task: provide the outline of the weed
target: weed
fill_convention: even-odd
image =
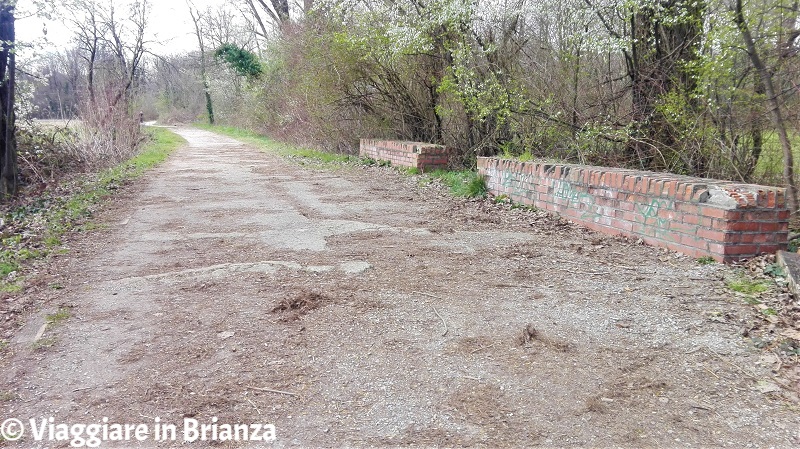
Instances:
[[[710,256],[703,256],[705,257],[701,257],[696,260],[699,265],[708,265],[713,264],[716,262],[714,258]]]
[[[44,240],[44,244],[49,248],[60,246],[62,244],[61,240],[57,237],[53,235],[49,235],[51,236],[47,236]]]
[[[764,269],[764,274],[774,277],[785,277],[786,274],[780,264],[773,263],[768,265]]]
[[[4,392],[0,392],[0,402],[10,402],[15,400],[19,398],[19,397],[16,393],[8,391]]]
[[[58,309],[55,313],[47,315],[45,319],[46,322],[51,325],[57,325],[67,319],[71,316],[69,309],[63,307]]]
[[[751,295],[762,293],[769,289],[769,283],[741,278],[736,280],[730,281],[727,284],[728,288],[736,292]]]
[[[401,168],[400,170],[407,175],[411,176],[412,175],[417,175],[421,174],[421,171],[416,167],[410,167],[406,168]]]
[[[0,282],[0,292],[5,293],[17,293],[23,290],[23,285],[18,278],[17,282]]]
[[[762,303],[761,301],[753,297],[745,297],[744,300],[747,304],[752,305],[757,305]]]
[[[431,175],[432,177],[440,180],[449,187],[451,192],[454,196],[471,198],[478,197],[482,198],[486,196],[487,192],[484,178],[476,172],[470,170],[458,171],[452,171],[436,170]]]
[[[9,274],[18,270],[20,266],[16,263],[12,262],[0,262],[0,278],[5,277]]]
[[[43,338],[36,341],[31,345],[34,350],[39,350],[51,347],[55,345],[57,341],[55,337],[46,337],[48,338]]]
[[[495,204],[508,204],[512,202],[510,198],[507,194],[501,194],[497,196],[494,199]]]
[[[535,206],[533,206],[517,203],[512,203],[511,205],[511,209],[514,210],[518,210],[516,209],[532,212],[534,212],[538,210]]]
[[[534,158],[530,151],[531,150],[527,150],[521,154],[517,157],[517,160],[521,162],[527,162],[533,160]]]

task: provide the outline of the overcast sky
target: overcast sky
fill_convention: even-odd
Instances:
[[[193,26],[189,15],[185,0],[152,0],[151,5],[150,20],[148,28],[149,37],[153,42],[149,47],[152,52],[159,54],[170,54],[187,52],[195,49],[197,44]],[[43,29],[47,29],[45,49],[63,48],[68,46],[72,38],[72,32],[61,22],[61,18],[51,21],[39,17],[27,15],[25,11],[18,11],[16,26],[17,40],[21,42],[32,42],[42,44],[44,36]],[[213,0],[193,0],[194,4],[201,9],[220,2]],[[125,0],[115,0],[115,5],[119,5],[119,10],[124,11]]]

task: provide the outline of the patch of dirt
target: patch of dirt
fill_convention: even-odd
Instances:
[[[537,342],[546,347],[561,352],[567,352],[571,350],[572,346],[570,343],[563,341],[551,339],[535,329],[531,324],[527,324],[523,330],[521,335],[518,337],[517,342],[520,346],[529,346],[533,343]]]
[[[188,416],[203,422],[268,423],[276,425],[276,447],[383,446],[630,446],[800,446],[796,356],[780,350],[783,315],[767,315],[728,288],[728,281],[745,273],[764,275],[765,267],[703,265],[685,256],[594,233],[547,213],[484,200],[452,199],[440,184],[385,168],[307,163],[301,166],[206,132],[181,128],[190,143],[137,185],[125,187],[96,219],[104,228],[69,240],[70,252],[39,266],[24,294],[5,296],[1,307],[16,325],[6,327],[2,382],[3,414],[8,417],[52,416],[64,423],[100,422],[104,416],[117,423],[180,423]],[[45,317],[62,305],[71,305],[71,317],[43,333],[54,345],[35,349],[32,342]],[[781,313],[797,306],[772,276],[772,287],[754,298]],[[26,447],[49,446],[26,439]],[[158,446],[183,446],[180,440]]]
[[[330,298],[315,292],[305,292],[281,300],[271,311],[271,313],[282,313],[281,321],[286,322],[295,321],[299,319],[304,315],[327,303],[331,302]]]

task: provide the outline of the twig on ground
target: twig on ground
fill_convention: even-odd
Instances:
[[[298,394],[296,393],[278,390],[251,386],[246,386],[246,388],[253,390],[267,392],[286,395],[294,396],[298,396]]]
[[[725,359],[723,356],[709,348],[704,348],[704,350],[716,356],[720,360],[729,365],[736,368],[744,374],[748,376],[753,379],[757,379],[757,376],[751,372]]]
[[[437,316],[439,317],[443,324],[445,329],[442,335],[443,336],[445,336],[448,332],[448,328],[446,323],[442,316],[439,313],[435,307],[433,307],[433,309]]]
[[[719,379],[719,376],[707,367],[705,366],[703,366],[703,369],[709,373],[716,378]]]
[[[496,345],[498,343],[496,342],[486,346],[482,346],[470,352],[470,354],[473,354],[482,350],[490,348]]]
[[[423,292],[413,291],[411,293],[427,296],[433,298],[442,300],[443,298],[440,297],[435,295]]]
[[[500,283],[498,284],[491,284],[490,286],[494,287],[503,288],[521,288],[536,289],[537,287],[535,286],[523,284],[506,284]]]
[[[255,404],[248,398],[246,398],[248,402],[252,405],[259,415],[261,415],[261,412]]]

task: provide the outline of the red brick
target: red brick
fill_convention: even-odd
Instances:
[[[707,243],[707,248],[710,253],[718,254],[723,255],[725,250],[725,245],[721,243]]]
[[[700,215],[700,207],[696,204],[688,202],[675,202],[674,208],[678,211],[682,212],[686,214]]]
[[[723,231],[719,230],[702,228],[698,228],[696,235],[701,238],[717,242],[725,242],[726,240],[727,233]]]
[[[698,225],[699,223],[699,218],[697,215],[693,214],[684,213],[683,218],[683,222],[690,225]]]
[[[679,242],[684,245],[695,248],[701,248],[705,249],[707,242],[704,241],[694,236],[683,234],[674,234],[679,238]]]
[[[614,219],[611,223],[614,228],[622,230],[628,233],[632,232],[633,227],[633,223],[629,221],[624,220]]]
[[[699,206],[699,215],[707,217],[718,218],[726,218],[726,214],[728,211],[728,209],[719,208],[711,206]]]
[[[737,222],[731,222],[726,225],[725,228],[731,231],[737,231],[752,232],[760,230],[760,223],[748,221],[741,221]]]
[[[788,230],[788,222],[760,222],[759,225],[759,231],[764,232],[782,232]]]
[[[697,232],[698,228],[696,225],[692,225],[684,223],[674,221],[670,223],[670,231],[684,233],[684,234],[695,235]]]
[[[759,249],[758,245],[751,244],[747,245],[727,245],[722,252],[726,255],[753,255],[757,254]]]
[[[748,211],[744,213],[744,220],[758,221],[759,220],[770,221],[777,220],[778,212],[773,210],[761,210],[757,211]]]
[[[674,210],[674,209],[663,207],[659,209],[657,215],[660,218],[667,219],[673,221],[683,221],[683,214]]]
[[[772,245],[766,244],[768,245],[760,245],[758,251],[758,253],[763,254],[771,254],[775,253],[780,250],[785,249],[786,245]]]
[[[727,243],[742,244],[746,244],[761,243],[756,241],[756,236],[763,236],[766,234],[750,233],[731,233],[727,239]]]

